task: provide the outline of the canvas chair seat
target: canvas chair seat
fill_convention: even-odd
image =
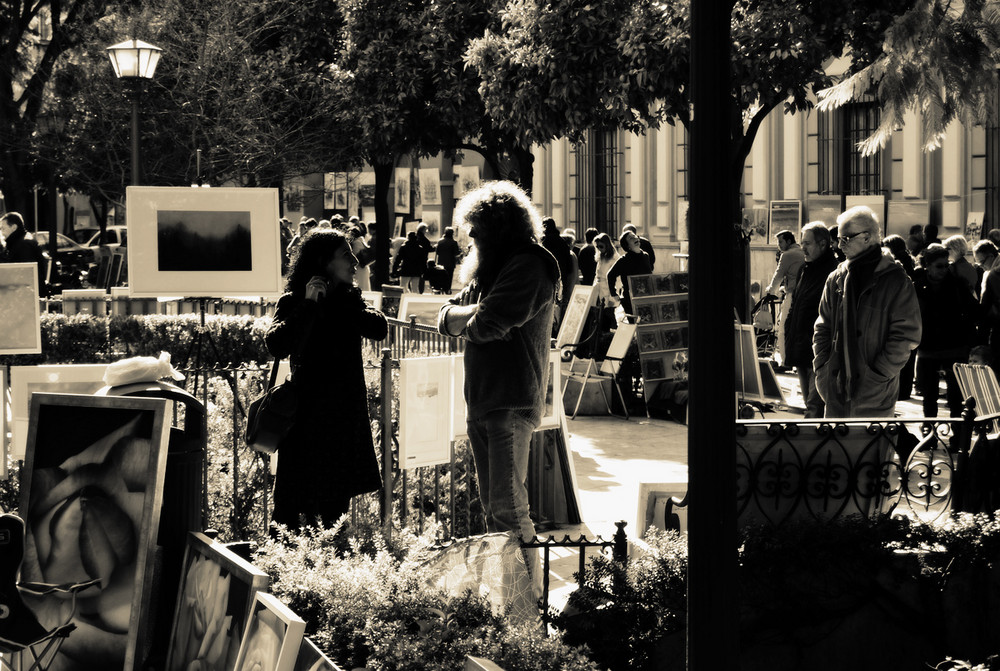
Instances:
[[[78,593],[100,583],[98,579],[78,583],[56,584],[32,582],[18,584],[17,579],[23,558],[25,542],[25,523],[19,516],[4,513],[0,518],[0,668],[15,671],[32,671],[46,669],[56,655],[62,643],[76,627],[70,620],[75,612],[75,600]],[[38,597],[58,594],[69,597],[71,604],[67,620],[52,628],[44,627],[22,598],[22,592]]]
[[[628,406],[618,381],[618,374],[629,346],[635,336],[637,324],[624,322],[619,324],[608,348],[608,353],[599,366],[593,359],[577,359],[574,355],[562,391],[564,397],[571,378],[579,382],[579,391],[571,418],[576,418],[588,381],[597,380],[609,415],[613,414],[611,400],[604,390],[603,381],[611,379],[611,386],[616,390],[622,405],[625,419],[629,419]],[[579,363],[583,364],[582,370],[577,368]]]

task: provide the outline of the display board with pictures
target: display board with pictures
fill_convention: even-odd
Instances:
[[[689,343],[688,313],[689,309],[688,272],[674,272],[673,273],[637,275],[628,278],[634,312],[638,320],[636,339],[638,347],[642,376],[645,382],[677,379],[687,374],[687,351]],[[646,385],[651,390],[656,385]]]

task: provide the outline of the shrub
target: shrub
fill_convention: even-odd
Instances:
[[[351,527],[346,517],[331,530],[306,529],[300,534],[281,533],[278,538],[265,543],[254,561],[272,576],[271,590],[307,621],[307,633],[336,662],[348,668],[366,665],[381,671],[423,671],[460,669],[467,654],[494,660],[507,671],[541,671],[548,668],[569,671],[597,671],[597,667],[582,650],[545,637],[540,629],[520,627],[493,613],[481,596],[469,593],[455,597],[429,585],[430,576],[421,559],[429,550],[434,529],[421,536],[395,528],[390,543],[386,544],[377,526],[367,523]]]

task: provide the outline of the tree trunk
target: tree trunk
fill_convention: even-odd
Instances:
[[[390,201],[390,185],[393,174],[394,161],[373,163],[375,175],[375,213],[376,217],[375,236],[375,252],[374,273],[372,273],[372,289],[377,291],[381,290],[381,284],[389,279],[389,255],[392,231]]]

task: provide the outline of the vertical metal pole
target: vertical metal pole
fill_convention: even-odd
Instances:
[[[392,396],[392,365],[391,350],[383,347],[381,362],[381,428],[383,493],[381,509],[381,515],[383,526],[383,532],[388,542],[391,534],[393,477],[392,464],[392,416],[391,412]]]
[[[140,185],[140,153],[139,124],[140,84],[135,83],[132,93],[131,99],[131,185],[136,186]]]
[[[691,0],[690,134],[690,311],[690,386],[688,447],[689,533],[687,668],[692,671],[713,671],[738,668],[738,643],[735,451],[735,408],[732,382],[735,378],[733,307],[734,272],[731,263],[718,263],[719,254],[729,254],[735,240],[738,185],[731,182],[733,100],[731,96],[730,23],[733,0]]]

